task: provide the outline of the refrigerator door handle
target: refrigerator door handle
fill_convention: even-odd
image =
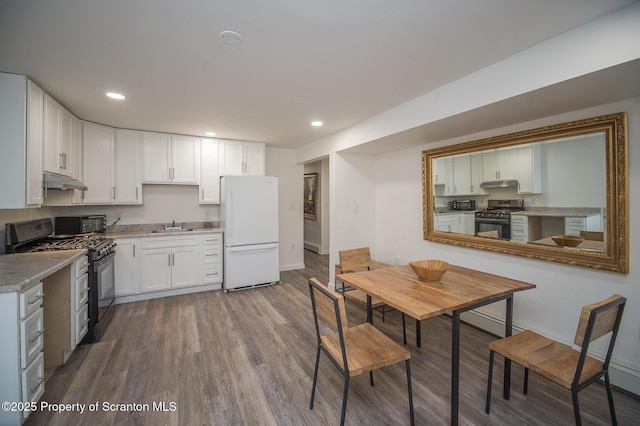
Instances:
[[[226,236],[227,238],[232,236],[232,230],[231,215],[227,214],[225,219],[226,221],[225,230]],[[234,211],[232,209],[232,203],[231,190],[227,188],[227,194],[226,196],[227,200],[227,204],[228,206],[226,208],[228,212]]]
[[[226,249],[230,252],[245,252],[250,251],[263,250],[274,249],[278,247],[278,243],[269,243],[265,244],[249,245],[243,246],[229,247]]]

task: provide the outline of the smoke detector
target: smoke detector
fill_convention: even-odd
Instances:
[[[222,31],[220,34],[220,38],[227,44],[232,45],[236,45],[241,43],[242,39],[241,35],[233,31]]]

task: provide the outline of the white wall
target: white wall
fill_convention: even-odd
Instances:
[[[279,188],[279,218],[280,270],[290,270],[304,268],[303,244],[303,212],[302,208],[303,194],[303,166],[295,163],[295,151],[290,149],[281,149],[268,147],[266,151],[267,159],[266,174],[270,176],[277,176]]]
[[[517,294],[515,298],[514,325],[521,328],[528,328],[572,345],[581,307],[617,293],[627,297],[628,301],[614,355],[612,367],[626,374],[615,374],[613,383],[640,395],[640,284],[640,227],[633,212],[640,211],[640,197],[637,190],[640,186],[640,97],[627,101],[606,105],[526,123],[418,147],[377,157],[374,162],[377,173],[375,218],[376,222],[376,246],[379,260],[393,263],[397,257],[402,264],[418,259],[437,258],[459,265],[533,283],[538,288]],[[423,239],[422,208],[421,150],[442,146],[557,123],[622,111],[628,112],[629,159],[630,273],[626,275],[499,254],[427,241]],[[489,318],[504,319],[504,304],[500,303],[477,310]],[[339,217],[341,228],[349,228],[351,217]]]

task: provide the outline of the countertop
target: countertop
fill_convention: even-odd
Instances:
[[[128,238],[151,237],[183,236],[196,235],[215,233],[224,233],[224,228],[192,228],[194,231],[177,231],[155,232],[151,232],[154,230],[144,229],[114,230],[106,233],[107,237],[116,239],[119,238]]]
[[[79,250],[67,250],[46,252],[10,254],[0,255],[0,293],[19,292],[26,290],[35,285],[44,278],[58,271],[71,264],[76,260],[87,255],[87,250],[81,249]]]
[[[511,212],[512,215],[537,216],[556,217],[586,217],[603,214],[602,213],[601,209],[597,208],[535,208],[522,211]]]

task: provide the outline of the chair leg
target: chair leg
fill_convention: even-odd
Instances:
[[[494,359],[495,352],[492,350],[490,350],[489,364],[488,377],[487,385],[486,404],[485,410],[486,414],[490,414],[491,389],[492,391],[492,379]]]
[[[604,376],[605,384],[609,405],[612,425],[615,426],[617,425],[617,420],[615,412],[613,397],[609,376],[608,372],[606,372]]]
[[[385,321],[385,306],[387,305],[383,305],[382,308],[382,320],[384,324]]]
[[[343,400],[340,426],[344,426],[346,410],[348,394],[349,384],[349,378],[348,371],[345,375],[345,381],[343,395]]]
[[[369,374],[370,376],[370,385],[373,386],[374,386],[373,373],[373,371],[368,372],[371,374]]]
[[[416,345],[417,347],[421,347],[421,324],[420,320],[416,319]]]
[[[407,379],[407,383],[409,403],[410,413],[410,423],[412,426],[415,424],[414,415],[413,403],[412,390],[411,380],[410,365],[410,360],[406,360],[405,363],[406,367]]]
[[[318,346],[316,359],[314,373],[312,389],[310,403],[310,409],[313,409],[314,398],[316,385],[317,383],[317,378],[319,363],[320,351],[320,347]]]
[[[524,374],[523,395],[528,393],[528,383],[529,373],[529,369],[525,367]]]
[[[405,316],[403,312],[402,314],[402,318],[403,336],[403,340],[405,347],[407,343],[406,334],[406,329]]]
[[[578,393],[578,389],[573,389],[571,390],[572,396],[574,413],[575,421],[575,425],[577,426],[581,426],[581,418],[579,408]]]

